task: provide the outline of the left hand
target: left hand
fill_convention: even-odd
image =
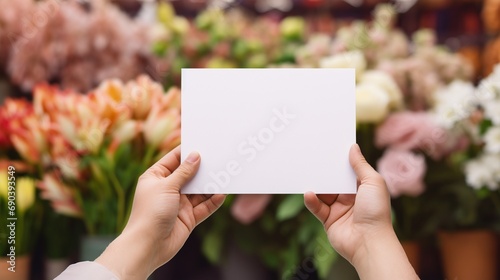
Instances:
[[[115,239],[100,257],[95,260],[114,272],[121,280],[132,279],[146,279],[154,270],[168,261],[180,250],[194,228],[219,208],[225,199],[225,195],[206,195],[202,194],[190,195],[180,194],[180,190],[196,173],[200,164],[200,155],[195,152],[190,154],[181,165],[180,160],[180,147],[177,147],[152,166],[139,178],[134,198],[133,206],[128,223],[120,236]]]

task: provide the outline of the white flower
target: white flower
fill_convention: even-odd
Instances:
[[[478,158],[480,159],[475,159],[470,161],[466,163],[465,168],[466,180],[468,185],[476,189],[479,189],[483,187],[487,187],[490,189],[494,190],[498,188],[498,180],[495,180],[495,175],[489,167],[487,163],[483,158]]]
[[[403,107],[403,96],[400,89],[392,77],[386,73],[382,71],[375,70],[371,70],[366,72],[361,78],[361,83],[370,83],[378,85],[382,89],[386,92],[389,98],[389,107],[392,109],[397,109]]]
[[[484,139],[486,145],[485,146],[485,150],[488,152],[498,154],[500,153],[500,127],[491,127],[485,134],[483,139]]]
[[[341,53],[329,57],[323,58],[320,62],[320,68],[356,68],[356,79],[358,80],[363,74],[367,67],[367,64],[364,56],[362,52],[357,50],[353,51]]]
[[[356,86],[356,117],[357,123],[378,123],[384,120],[387,115],[389,111],[389,102],[390,100],[388,94],[382,89],[378,85],[374,84],[363,83]]]
[[[496,125],[500,125],[500,99],[496,99],[487,102],[482,105],[484,109],[485,117],[489,119]]]
[[[499,86],[495,83],[495,79],[491,76],[481,81],[475,93],[476,96],[479,101],[482,105],[486,104],[491,101],[497,98],[498,98],[498,94]]]
[[[437,91],[434,97],[434,113],[439,124],[448,129],[453,127],[458,122],[469,117],[476,107],[476,100],[474,96],[474,87],[472,83],[466,82],[459,80],[455,80],[448,86]]]

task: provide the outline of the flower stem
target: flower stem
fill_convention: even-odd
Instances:
[[[119,234],[124,226],[125,204],[126,204],[124,191],[119,181],[114,172],[111,172],[111,181],[117,195],[118,202],[117,203],[117,221],[116,230],[118,234]]]

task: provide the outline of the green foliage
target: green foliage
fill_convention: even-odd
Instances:
[[[82,222],[79,219],[59,214],[52,211],[48,202],[44,201],[44,221],[42,227],[42,231],[44,242],[44,251],[46,256],[50,259],[59,259],[66,258],[72,254],[77,250],[81,235],[84,231]]]
[[[480,135],[484,135],[488,130],[489,128],[493,126],[493,125],[492,121],[488,119],[484,119],[480,124],[479,127],[479,131]]]
[[[439,229],[452,230],[487,228],[499,228],[500,203],[496,205],[497,192],[492,192],[487,189],[475,190],[467,185],[462,169],[451,163],[443,161],[434,161],[428,157],[427,162],[428,171],[425,178],[426,190],[423,194],[417,197],[403,196],[392,200],[392,204],[395,215],[395,229],[400,239],[411,240],[428,237]]]
[[[338,259],[338,255],[333,249],[330,245],[325,231],[321,232],[320,231],[316,237],[316,241],[319,243],[315,246],[319,246],[314,250],[313,262],[318,272],[319,277],[323,279],[327,277],[329,273],[333,263]]]
[[[295,194],[291,194],[286,197],[279,206],[277,210],[276,217],[278,221],[282,221],[287,220],[294,217],[304,208],[303,195]]]
[[[198,227],[195,231],[201,236],[204,255],[212,262],[218,262],[224,259],[224,246],[231,243],[236,245],[249,254],[258,257],[267,267],[280,273],[283,277],[287,276],[291,277],[293,273],[301,269],[307,261],[312,262],[323,280],[338,257],[338,255],[328,243],[323,226],[304,206],[303,195],[274,195],[272,202],[260,218],[249,225],[243,225],[233,219],[230,213],[230,209],[234,196],[228,196],[225,203],[217,213]]]
[[[223,244],[224,240],[222,235],[220,235],[218,231],[210,231],[204,238],[202,244],[202,251],[203,253],[210,262],[215,263],[219,263],[221,257]]]

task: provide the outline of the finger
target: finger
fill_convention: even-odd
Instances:
[[[226,197],[226,195],[222,194],[216,194],[214,195],[213,195],[208,199],[199,204],[193,208],[193,212],[196,224],[197,225],[203,221],[207,218],[219,208],[223,203]]]
[[[166,178],[167,183],[166,184],[169,188],[174,191],[179,192],[182,187],[190,180],[194,177],[199,168],[200,162],[200,155],[196,152],[191,152],[188,156],[184,162],[176,169],[175,169],[171,175]]]
[[[151,174],[157,177],[163,178],[168,176],[179,166],[180,162],[180,146],[177,147],[165,155],[145,172],[147,174]]]
[[[325,224],[325,223],[329,216],[330,212],[330,207],[320,200],[317,195],[312,192],[308,192],[304,194],[304,203],[306,207],[321,223]]]
[[[194,207],[210,198],[213,195],[211,194],[193,194],[187,196],[189,200],[193,207]]]
[[[368,163],[362,154],[360,149],[358,145],[354,144],[350,149],[349,158],[350,163],[358,178],[361,184],[368,183],[376,185],[384,184],[383,180],[379,173],[375,171],[372,166]]]
[[[339,195],[337,194],[317,194],[318,198],[327,205],[330,206],[336,201]]]

